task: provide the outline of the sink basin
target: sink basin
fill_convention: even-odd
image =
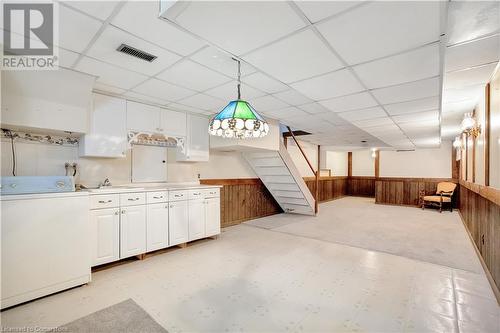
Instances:
[[[139,191],[144,190],[144,187],[123,186],[122,186],[108,186],[99,188],[94,188],[86,189],[90,192],[116,192],[117,190],[130,191]]]

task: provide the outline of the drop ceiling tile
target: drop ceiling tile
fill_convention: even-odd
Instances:
[[[146,40],[183,55],[187,55],[202,47],[205,43],[176,27],[170,23],[158,18],[159,12],[159,1],[128,1],[114,18],[112,24],[132,33]]]
[[[432,44],[412,51],[367,63],[353,67],[355,71],[368,88],[376,88],[389,86],[423,79],[439,75],[439,44]]]
[[[413,48],[439,40],[440,31],[439,2],[435,1],[411,2],[389,1],[377,1],[352,10],[344,14],[321,23],[317,26],[319,30],[339,54],[345,60],[351,65],[371,60]]]
[[[178,103],[171,103],[167,105],[167,108],[170,109],[178,111],[185,111],[193,113],[208,114],[214,114],[218,112],[210,112],[189,106]]]
[[[186,105],[200,110],[217,112],[227,105],[228,102],[205,94],[197,94],[178,101],[178,103]]]
[[[497,35],[467,43],[452,47],[447,47],[445,55],[445,71],[448,72],[468,68],[493,62],[498,62],[500,58],[500,35]]]
[[[157,75],[158,78],[168,82],[194,90],[199,91],[203,91],[220,85],[231,80],[230,78],[196,63],[189,60],[184,60],[177,63],[171,67]]]
[[[338,113],[338,115],[346,120],[351,121],[351,122],[360,120],[371,119],[380,117],[384,117],[387,115],[386,114],[382,108],[378,107],[374,107],[372,108],[364,109],[360,110],[344,112]]]
[[[345,69],[330,73],[320,76],[295,83],[291,85],[292,87],[306,96],[314,100],[322,100],[350,94],[364,90],[363,86],[359,82],[349,70]]]
[[[444,85],[445,89],[458,89],[470,86],[481,84],[486,84],[489,80],[494,71],[497,64],[495,62],[494,64],[484,65],[479,67],[475,67],[470,69],[453,72],[445,74],[444,81]]]
[[[237,99],[237,81],[231,81],[224,84],[206,91],[203,93],[228,101]],[[266,95],[265,93],[255,88],[251,87],[244,83],[241,83],[241,95],[242,99],[247,100]]]
[[[286,2],[245,2],[241,1],[229,2],[211,2],[200,1],[192,3],[181,13],[175,19],[181,26],[226,50],[236,55],[240,55],[281,37],[303,27],[305,23],[301,19]]]
[[[107,19],[111,14],[116,6],[121,1],[63,1],[64,5],[72,7],[77,9],[103,21]]]
[[[67,68],[71,68],[78,58],[80,54],[60,48],[58,48],[58,52],[59,52],[58,58],[59,66]]]
[[[170,102],[169,101],[162,99],[142,94],[131,91],[129,91],[121,95],[128,99],[140,102],[151,103],[159,105],[165,105]]]
[[[394,86],[385,88],[376,89],[372,91],[376,98],[383,104],[388,104],[412,100],[439,95],[441,89],[438,77],[423,80]]]
[[[312,102],[314,103],[303,104],[305,105],[300,105],[299,108],[305,111],[310,114],[317,114],[322,113],[329,112],[331,111],[320,104],[316,102]]]
[[[410,122],[432,121],[439,121],[439,110],[434,110],[430,111],[427,111],[408,114],[404,114],[391,117],[397,124],[400,124]]]
[[[353,121],[353,124],[357,126],[358,127],[365,129],[366,128],[377,126],[390,125],[395,123],[388,117],[380,117],[380,118],[361,120],[357,121]]]
[[[309,103],[313,102],[312,100],[304,96],[296,91],[292,89],[285,91],[279,93],[273,94],[273,96],[291,105],[298,106]]]
[[[433,97],[420,99],[412,101],[384,105],[385,110],[391,115],[395,115],[425,111],[439,108],[439,99],[438,95]]]
[[[244,56],[243,59],[261,70],[286,83],[289,83],[326,73],[344,67],[340,61],[315,34],[312,30],[308,29],[281,40]]]
[[[269,94],[271,94],[287,90],[290,88],[284,84],[265,75],[259,72],[254,73],[249,75],[242,78],[242,81],[256,88]]]
[[[371,95],[367,92],[359,93],[336,98],[322,101],[318,102],[330,110],[336,112],[340,112],[359,109],[375,106],[378,104]]]
[[[498,23],[500,20],[500,3],[496,1],[451,1],[449,5],[448,12],[447,32],[448,36],[448,45],[452,45],[458,43],[470,40],[499,31]]]
[[[86,54],[90,56],[106,62],[114,64],[121,67],[145,74],[152,75],[157,73],[181,59],[181,57],[152,44],[147,42],[128,33],[112,26],[108,26],[92,46]],[[124,53],[118,52],[117,49],[122,43],[144,51],[158,57],[151,62],[140,59]]]
[[[358,2],[352,1],[296,1],[297,6],[298,6],[311,22],[315,23],[323,19],[343,12],[359,4]]]
[[[345,125],[349,123],[347,122],[337,114],[333,112],[328,112],[326,113],[318,114],[317,117],[321,119],[325,120],[335,125]]]
[[[55,42],[56,45],[72,51],[80,53],[85,49],[102,25],[102,22],[87,16],[65,6],[59,6],[59,40]]]
[[[88,57],[83,57],[75,67],[76,70],[93,75],[98,77],[97,82],[113,86],[124,89],[130,89],[148,78],[144,75],[123,69]]]
[[[104,84],[99,82],[95,82],[93,89],[94,91],[98,91],[110,93],[115,94],[121,94],[125,92],[127,90],[116,87]]]
[[[272,111],[276,110],[283,109],[289,106],[288,104],[270,95],[264,95],[266,96],[259,97],[251,100],[250,103],[254,108],[257,112],[264,111]]]
[[[233,78],[237,78],[237,62],[234,60],[232,55],[219,50],[216,48],[208,46],[193,54],[190,58],[194,61],[204,65],[210,68],[228,76]],[[243,61],[241,64],[241,75],[245,76],[256,72],[255,68]]]
[[[432,136],[424,137],[426,138],[412,139],[412,140],[414,144],[417,148],[439,148],[441,141],[439,137],[439,133],[437,134]]]
[[[412,133],[412,134],[416,132],[430,130],[437,128],[439,128],[439,121],[438,119],[434,119],[432,120],[425,120],[421,121],[407,122],[399,123],[398,126],[406,133]]]
[[[178,86],[169,83],[164,81],[153,78],[150,79],[141,84],[133,89],[136,92],[143,94],[170,101],[171,102],[175,102],[187,97],[195,94],[195,92],[191,90]]]
[[[266,114],[276,119],[279,119],[285,121],[288,119],[292,119],[298,117],[302,117],[303,121],[305,117],[312,117],[303,111],[295,107],[286,107],[286,108],[275,110],[267,111]]]

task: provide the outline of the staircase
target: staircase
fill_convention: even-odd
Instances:
[[[279,151],[260,151],[244,152],[243,155],[248,162],[281,207],[287,213],[294,213],[310,215],[315,215],[315,201],[307,186],[296,167],[284,145],[280,141],[280,146]]]

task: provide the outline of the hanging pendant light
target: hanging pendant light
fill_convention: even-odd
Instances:
[[[239,60],[234,59],[238,64],[238,83],[237,88],[238,96],[237,100],[231,101],[225,108],[212,118],[209,124],[209,134],[226,138],[237,138],[239,139],[264,137],[269,131],[269,126],[265,119],[257,113],[257,112],[248,102],[241,99],[241,65]]]

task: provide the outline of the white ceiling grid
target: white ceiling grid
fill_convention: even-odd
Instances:
[[[61,29],[68,29],[61,37],[61,64],[97,76],[96,90],[181,110],[203,114],[214,114],[229,100],[236,98],[236,65],[232,57],[242,60],[242,97],[249,100],[256,110],[285,124],[312,132],[306,140],[323,145],[358,146],[363,139],[372,147],[392,146],[397,148],[434,147],[440,144],[440,104],[442,67],[440,61],[441,5],[437,2],[330,2],[312,1],[290,2],[211,2],[203,1],[191,2],[171,21],[158,19],[158,1],[112,2],[68,1],[61,6]],[[478,53],[472,45],[464,47],[464,53],[453,51],[446,69],[451,71],[447,79],[456,86],[462,86],[464,79],[460,72],[465,64],[473,67],[469,73],[479,85],[498,58],[494,51],[498,41],[490,21],[483,30],[491,39],[479,41],[481,67],[466,55]],[[122,42],[159,56],[151,64],[114,51]],[[449,103],[468,103],[450,94]],[[455,41],[464,42],[462,36],[453,36]],[[462,32],[469,28],[460,26]]]

